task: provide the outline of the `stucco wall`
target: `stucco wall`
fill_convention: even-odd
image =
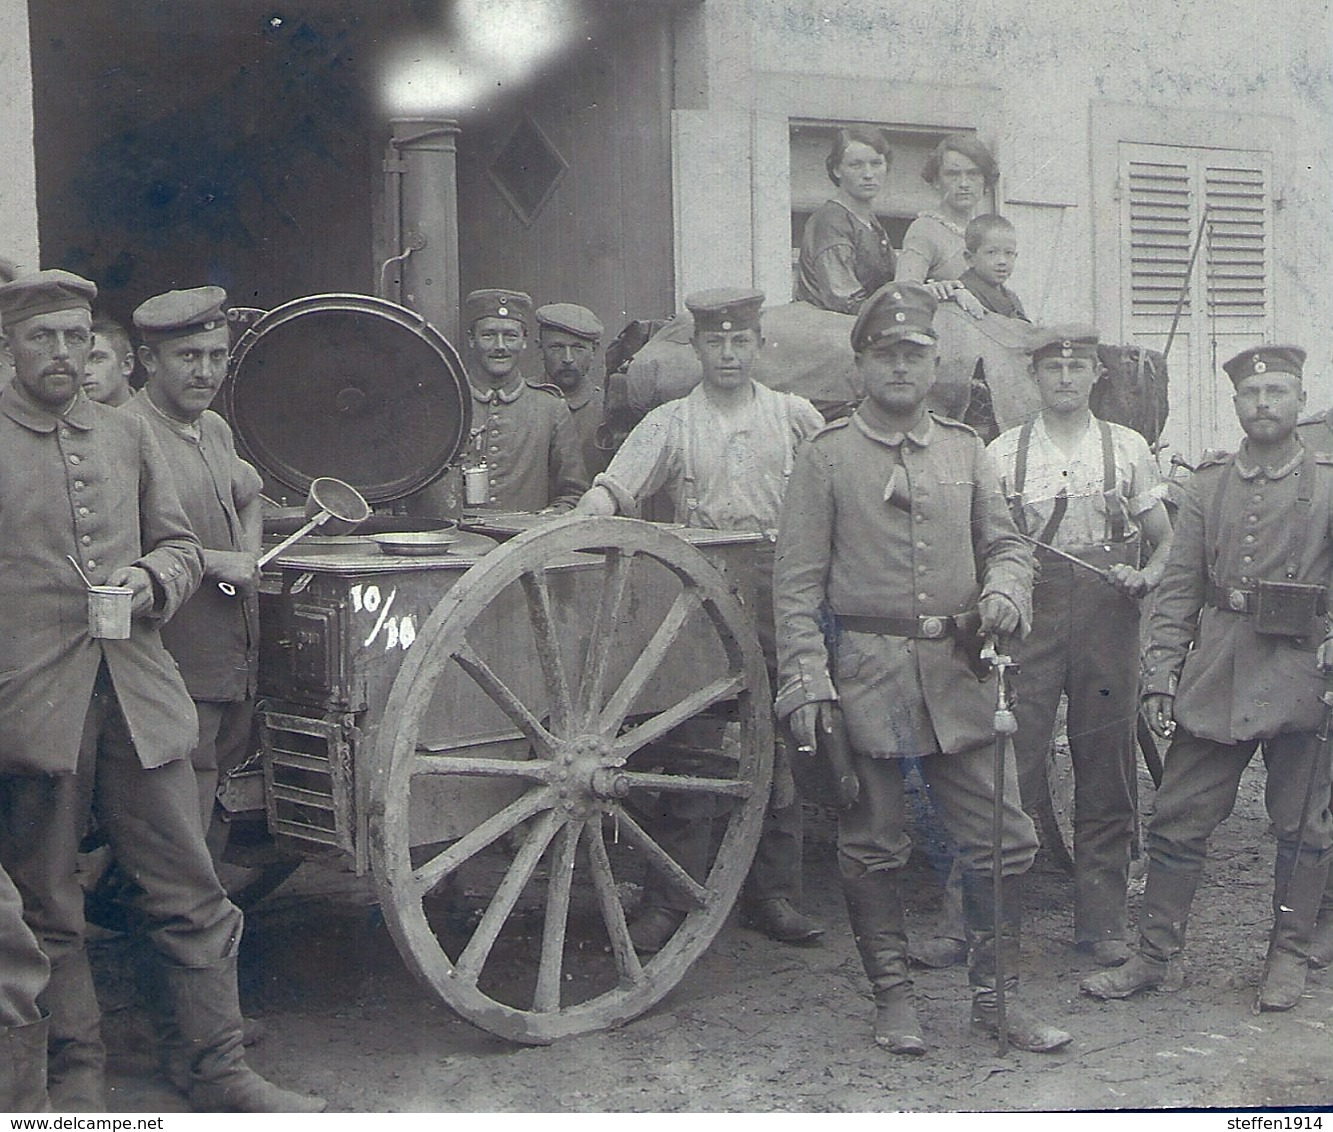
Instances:
[[[28,22],[26,4],[0,4],[0,254],[27,267],[38,266],[38,232],[35,191],[35,165],[33,145],[33,114]]]
[[[711,0],[683,21],[678,41],[677,138],[678,272],[680,287],[750,279],[774,296],[790,286],[784,227],[787,209],[786,120],[800,116],[975,127],[995,148],[1003,169],[1000,205],[1020,230],[1021,262],[1012,284],[1040,320],[1092,319],[1109,338],[1124,339],[1112,258],[1118,237],[1118,189],[1094,149],[1109,144],[1092,123],[1135,119],[1134,108],[1155,110],[1139,117],[1156,136],[1124,139],[1223,146],[1271,136],[1274,156],[1274,339],[1299,341],[1310,350],[1310,402],[1321,407],[1333,399],[1333,301],[1327,281],[1333,242],[1333,129],[1329,5],[1321,0],[1286,0],[1269,6],[1246,0],[1111,0],[1095,5],[979,0],[964,4],[911,0],[887,6],[850,0]],[[1208,139],[1193,140],[1200,121],[1206,120]],[[748,221],[734,201],[752,201]]]

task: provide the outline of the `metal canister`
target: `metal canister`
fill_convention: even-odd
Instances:
[[[88,588],[88,623],[90,636],[99,639],[125,640],[130,637],[132,603],[134,592],[131,587],[104,585],[99,585]]]
[[[490,503],[490,479],[488,466],[484,462],[464,470],[464,483],[465,505],[470,506],[482,506]]]

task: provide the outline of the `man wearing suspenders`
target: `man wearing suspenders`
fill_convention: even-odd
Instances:
[[[672,499],[676,521],[691,527],[765,532],[771,538],[755,559],[754,611],[757,630],[770,669],[776,667],[771,585],[774,540],[797,445],[824,425],[822,415],[803,397],[771,390],[751,377],[763,343],[760,318],[764,295],[757,291],[733,288],[694,293],[685,299],[694,320],[693,346],[701,362],[703,380],[686,396],[653,409],[636,427],[575,510],[585,514],[636,514],[645,498],[664,488]],[[822,926],[796,908],[801,883],[801,816],[788,760],[780,743],[775,754],[774,783],[770,806],[746,891],[746,908],[753,925],[781,942],[804,943],[824,934]],[[704,870],[709,846],[709,814],[675,801],[655,822],[653,831],[684,868],[697,876]],[[658,876],[650,870],[640,913],[629,929],[637,950],[646,954],[659,951],[683,920],[686,910],[676,892],[654,883]]]
[[[1134,740],[1140,652],[1138,600],[1160,581],[1172,537],[1164,504],[1150,491],[1159,480],[1145,439],[1133,430],[1093,417],[1088,398],[1099,374],[1096,330],[1072,325],[1038,332],[1030,345],[1031,373],[1041,395],[1041,414],[997,438],[989,447],[1019,532],[1036,541],[1038,571],[1033,593],[1034,620],[1031,634],[1013,647],[1020,669],[1015,713],[1020,727],[1014,741],[1022,796],[1030,804],[1036,792],[1046,789],[1045,765],[1062,691],[1068,697],[1067,728],[1075,779],[1075,940],[1101,966],[1116,966],[1128,959],[1126,896],[1136,802]],[[1091,570],[1049,551],[1047,546],[1077,558]],[[1152,545],[1152,556],[1142,565],[1144,538]]]
[[[1329,578],[1333,567],[1333,459],[1303,445],[1294,428],[1305,398],[1301,380],[1305,351],[1293,346],[1260,346],[1244,351],[1223,366],[1235,386],[1234,405],[1246,438],[1236,455],[1201,462],[1183,493],[1175,539],[1152,613],[1150,646],[1145,660],[1143,714],[1157,735],[1173,735],[1147,838],[1149,866],[1139,917],[1139,948],[1124,965],[1083,981],[1082,992],[1100,999],[1127,997],[1139,991],[1180,985],[1174,961],[1183,948],[1186,924],[1213,830],[1231,812],[1243,771],[1261,744],[1267,773],[1265,802],[1277,839],[1274,873],[1274,928],[1256,1003],[1261,1010],[1285,1010],[1297,1005],[1304,990],[1311,935],[1333,855],[1329,754],[1318,733],[1327,716],[1321,700],[1333,651],[1327,614]]]

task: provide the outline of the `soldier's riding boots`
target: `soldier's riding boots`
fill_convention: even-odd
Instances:
[[[1275,861],[1273,903],[1276,929],[1265,965],[1266,976],[1259,991],[1258,1002],[1260,1009],[1266,1011],[1283,1011],[1295,1006],[1303,995],[1308,967],[1310,942],[1320,904],[1328,879],[1328,854],[1323,854],[1317,863],[1297,862],[1292,848],[1280,844]]]
[[[901,879],[898,870],[868,871],[855,878],[842,877],[842,885],[854,937],[873,991],[876,1006],[875,1043],[895,1054],[922,1055],[927,1049],[911,1000],[911,980],[908,974],[907,942],[901,893]]]
[[[105,1110],[104,1077],[106,1056],[100,1030],[100,1014],[86,950],[80,948],[62,955],[51,967],[49,981],[38,998],[39,1006],[49,1014],[47,1087],[51,1108],[54,1112],[99,1113]]]
[[[43,1016],[40,1020],[23,1025],[0,1029],[0,1111],[19,1113],[40,1113],[49,1111],[47,1088],[47,1056],[49,1019]]]
[[[1172,991],[1180,989],[1181,981],[1177,959],[1183,947],[1188,916],[1200,875],[1199,868],[1172,869],[1158,860],[1152,860],[1149,865],[1140,913],[1138,950],[1121,966],[1091,976],[1080,984],[1082,992],[1098,999],[1124,999],[1142,990],[1157,989]]]
[[[247,1065],[244,1053],[242,1020],[237,989],[237,961],[235,955],[203,968],[167,966],[166,973],[177,1022],[187,1052],[190,1074],[188,1094],[195,1111],[210,1112],[296,1113],[323,1111],[327,1105],[323,1098],[288,1091],[270,1083]]]
[[[992,1036],[998,1036],[999,1030],[996,970],[996,948],[1003,948],[1005,980],[1005,1018],[1008,1042],[1017,1048],[1030,1052],[1054,1052],[1072,1041],[1071,1033],[1032,1018],[1024,1007],[1015,1000],[1021,933],[1022,875],[1008,876],[1003,879],[1003,921],[997,926],[993,883],[990,875],[968,871],[963,873],[963,901],[965,922],[969,936],[969,981],[973,989],[971,1020],[973,1027]]]
[[[1311,967],[1324,968],[1333,963],[1333,864],[1331,864],[1322,895],[1309,948],[1308,961]]]

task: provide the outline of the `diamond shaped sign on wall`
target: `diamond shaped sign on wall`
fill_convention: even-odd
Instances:
[[[568,168],[568,164],[537,124],[525,113],[489,164],[488,172],[493,182],[526,226],[530,225],[555,190]]]

